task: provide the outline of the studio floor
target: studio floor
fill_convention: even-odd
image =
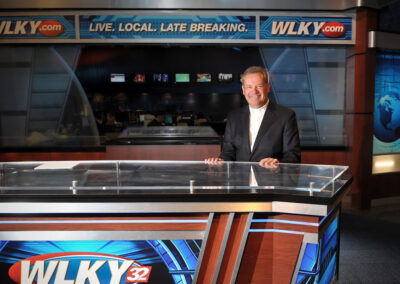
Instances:
[[[373,200],[372,205],[370,210],[360,211],[353,210],[345,200],[342,207],[343,211],[342,215],[339,269],[339,280],[337,283],[400,283],[400,197],[377,200]]]

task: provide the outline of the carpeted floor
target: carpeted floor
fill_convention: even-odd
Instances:
[[[339,269],[339,279],[338,283],[400,283],[400,208],[399,204],[392,204],[379,209],[373,208],[367,212],[358,212],[344,209],[342,214],[341,233]]]

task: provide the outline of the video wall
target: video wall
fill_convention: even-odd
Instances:
[[[377,51],[376,60],[375,91],[374,127],[373,150],[373,155],[390,154],[396,154],[400,153],[400,51],[382,49]]]

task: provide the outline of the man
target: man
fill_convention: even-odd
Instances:
[[[299,137],[295,113],[291,110],[287,108],[274,103],[268,99],[268,95],[270,88],[269,77],[266,69],[258,66],[253,66],[246,69],[241,78],[243,95],[249,105],[231,112],[228,116],[223,145],[221,155],[217,158],[211,158],[205,159],[206,163],[211,163],[221,161],[243,161],[258,162],[262,166],[275,165],[280,162],[289,163],[299,163],[301,158]]]

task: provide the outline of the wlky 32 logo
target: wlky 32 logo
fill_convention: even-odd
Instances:
[[[112,284],[135,283],[148,283],[152,267],[142,265],[136,261],[118,256],[98,253],[74,252],[68,253],[56,253],[33,256],[20,261],[11,266],[9,270],[9,276],[14,282],[24,284],[83,284],[88,283],[93,284],[108,283]]]

